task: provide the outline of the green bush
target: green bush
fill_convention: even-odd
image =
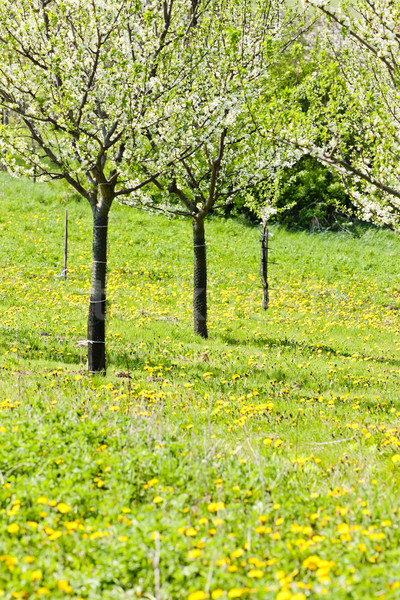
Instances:
[[[296,164],[281,171],[276,201],[278,212],[271,220],[295,229],[339,229],[355,217],[356,209],[346,191],[338,174],[330,170],[311,156],[303,156]],[[225,216],[240,215],[253,222],[259,222],[258,209],[268,201],[267,195],[269,188],[264,181],[261,185],[251,191],[251,201],[246,197],[236,198],[234,205],[227,206],[225,210]]]
[[[277,203],[278,209],[293,204],[288,210],[280,213],[278,217],[280,222],[291,227],[306,228],[338,228],[349,218],[354,217],[355,209],[341,181],[339,176],[310,156],[304,156],[293,166],[282,173],[280,188]]]

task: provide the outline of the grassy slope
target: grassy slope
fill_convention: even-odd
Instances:
[[[213,219],[208,225],[210,290],[210,339],[205,343],[193,336],[191,322],[191,255],[190,224],[115,206],[111,215],[108,336],[109,370],[106,378],[88,378],[85,373],[85,327],[90,271],[90,211],[84,203],[73,202],[61,188],[12,181],[1,177],[0,364],[0,587],[3,599],[44,597],[101,600],[146,597],[166,600],[246,598],[300,600],[307,598],[399,598],[399,421],[398,378],[400,373],[398,239],[386,232],[367,228],[359,238],[344,234],[289,233],[277,227],[274,231],[274,264],[271,268],[272,307],[266,314],[261,310],[258,231],[238,222]],[[58,277],[62,268],[63,211],[67,204],[70,215],[70,275],[66,283]]]

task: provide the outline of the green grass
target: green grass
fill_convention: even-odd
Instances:
[[[188,220],[170,220],[116,205],[111,211],[108,290],[108,377],[86,376],[86,318],[90,280],[91,216],[89,207],[61,187],[13,181],[2,175],[0,230],[0,584],[2,599],[47,597],[91,600],[241,598],[273,600],[398,598],[400,586],[399,476],[400,463],[399,336],[400,285],[398,267],[399,240],[389,232],[365,227],[351,233],[291,233],[275,226],[271,272],[271,308],[263,312],[259,272],[259,231],[239,221],[213,218],[208,224],[210,340],[204,341],[193,335],[191,313],[191,227]],[[69,278],[62,281],[64,208],[70,215]]]

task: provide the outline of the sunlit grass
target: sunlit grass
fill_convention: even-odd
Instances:
[[[146,597],[167,600],[249,598],[285,600],[368,598],[399,598],[399,470],[400,466],[399,339],[400,288],[397,264],[399,240],[389,232],[361,227],[350,233],[293,233],[274,227],[270,311],[263,312],[259,270],[259,231],[239,221],[212,218],[207,226],[210,290],[210,339],[205,342],[191,333],[191,226],[187,220],[169,220],[115,205],[111,214],[108,289],[108,376],[91,378],[86,375],[86,315],[90,282],[91,218],[89,207],[56,186],[36,186],[2,177],[0,304],[0,480],[1,488],[0,585],[4,599],[37,597],[110,600]],[[70,215],[69,278],[62,280],[64,208]]]

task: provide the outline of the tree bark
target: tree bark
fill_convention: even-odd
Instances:
[[[194,332],[204,338],[208,338],[207,323],[207,266],[205,238],[204,217],[196,215],[193,219],[193,238],[194,260],[194,276],[193,299]]]
[[[269,295],[268,272],[268,237],[269,233],[266,225],[267,224],[263,225],[263,230],[261,240],[261,269],[263,289],[263,309],[267,311],[269,304]]]
[[[106,296],[107,243],[108,227],[108,214],[96,208],[93,214],[93,249],[92,278],[87,329],[88,353],[88,369],[89,373],[106,373],[105,348]]]

